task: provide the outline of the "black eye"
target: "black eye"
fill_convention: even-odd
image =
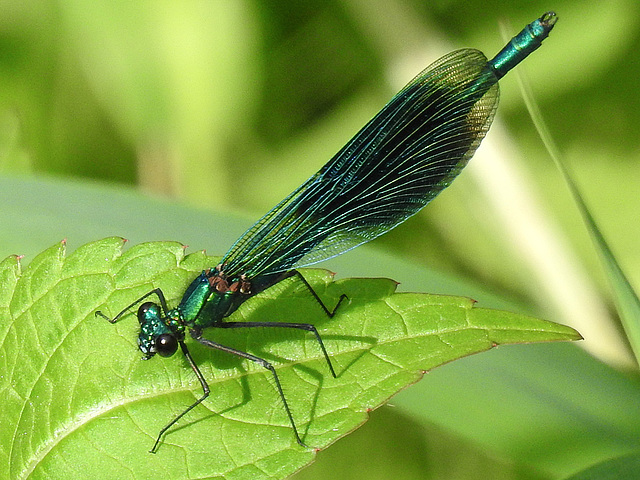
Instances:
[[[174,336],[170,334],[161,334],[156,338],[155,343],[155,349],[158,354],[163,357],[168,357],[173,355],[176,351],[178,346],[178,342]]]
[[[139,322],[142,324],[146,323],[148,318],[148,312],[151,310],[157,311],[157,305],[152,302],[146,302],[141,304],[138,310],[137,315]],[[157,313],[154,315],[157,316]]]

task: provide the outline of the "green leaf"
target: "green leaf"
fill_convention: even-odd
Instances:
[[[640,478],[640,452],[634,452],[634,453],[610,459],[600,463],[568,477],[564,480],[616,480],[621,479],[632,480]]]
[[[10,467],[3,478],[51,477],[56,478],[148,478],[151,471],[155,478],[284,478],[312,461],[316,452],[298,447],[269,373],[261,367],[190,342],[192,354],[211,387],[212,395],[166,434],[156,456],[147,453],[161,427],[202,394],[197,380],[182,357],[142,361],[136,345],[137,323],[133,314],[113,325],[94,316],[96,309],[112,315],[153,288],[162,287],[171,306],[176,304],[189,282],[203,269],[218,261],[200,251],[186,256],[182,244],[168,242],[139,244],[121,253],[123,241],[116,237],[84,245],[66,257],[64,241],[42,253],[21,273],[19,258],[10,257],[0,264],[2,328],[0,383],[4,402],[0,415],[0,461]],[[396,283],[387,279],[347,279],[334,282],[326,270],[308,269],[303,273],[326,304],[334,305],[343,292],[350,298],[333,319],[327,318],[303,286],[291,278],[245,303],[233,316],[233,320],[311,322],[318,327],[339,375],[331,379],[317,343],[302,332],[281,329],[207,330],[204,335],[224,344],[250,352],[274,363],[301,433],[308,444],[321,449],[363,424],[369,412],[408,385],[420,379],[424,371],[463,356],[489,349],[497,344],[579,339],[573,329],[521,315],[473,307],[475,303],[467,298],[395,292]]]

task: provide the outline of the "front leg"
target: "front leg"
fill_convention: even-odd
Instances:
[[[186,414],[206,399],[210,393],[210,389],[207,382],[194,361],[186,345],[183,341],[179,341],[180,346],[184,356],[185,356],[201,385],[203,390],[203,395],[195,402],[188,407],[164,427],[160,431],[152,448],[149,453],[156,453],[160,441],[165,432],[181,419]]]
[[[144,300],[150,296],[155,294],[158,298],[164,315],[169,311],[163,291],[159,288],[156,288],[141,297],[135,301],[125,308],[114,317],[112,319],[108,317],[100,311],[95,311],[95,316],[101,317],[105,319],[111,323],[115,323],[130,309],[140,303]]]

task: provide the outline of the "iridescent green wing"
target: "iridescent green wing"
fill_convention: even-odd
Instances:
[[[233,246],[223,260],[227,275],[245,274],[250,278],[312,264],[340,254],[390,230],[421,209],[451,183],[468,162],[489,129],[498,101],[497,77],[487,66],[487,59],[480,51],[464,49],[446,55],[424,70],[403,89],[369,122],[317,173],[310,178],[248,230]]]

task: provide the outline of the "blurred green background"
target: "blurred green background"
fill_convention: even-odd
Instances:
[[[295,2],[270,0],[188,1],[3,1],[0,19],[0,186],[0,254],[33,254],[67,236],[71,246],[116,233],[134,241],[177,240],[222,255],[236,236],[321,166],[410,79],[432,61],[454,48],[475,47],[492,57],[505,43],[499,24],[503,21],[509,37],[547,10],[556,10],[560,19],[549,39],[521,67],[594,215],[633,285],[640,285],[638,198],[640,99],[637,90],[640,62],[640,3],[630,0],[592,1],[388,1],[340,0]],[[617,322],[608,285],[572,199],[539,140],[524,106],[515,73],[501,81],[501,102],[493,128],[468,169],[430,207],[372,245],[405,265],[434,269],[462,286],[446,292],[473,296],[573,326],[585,336],[584,348],[607,364],[628,372],[634,365]],[[339,274],[392,276],[386,269],[341,269]],[[231,216],[234,226],[215,233],[216,215]],[[504,478],[530,478],[514,466]],[[396,278],[415,290],[427,290],[406,278]],[[545,466],[546,471],[568,472],[580,462],[565,468]],[[476,478],[449,474],[442,478]]]

